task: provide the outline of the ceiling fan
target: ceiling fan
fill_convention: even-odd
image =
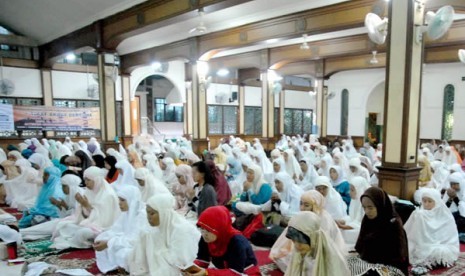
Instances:
[[[205,13],[202,8],[198,10],[199,20],[199,24],[194,28],[189,31],[189,34],[196,33],[202,34],[206,32],[207,30],[207,28],[204,21],[204,17]]]

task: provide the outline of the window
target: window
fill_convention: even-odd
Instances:
[[[340,134],[343,135],[347,135],[348,131],[348,114],[349,96],[349,92],[347,89],[343,89],[342,91],[341,98],[342,96],[341,103],[341,119]]]
[[[233,106],[208,105],[208,130],[209,134],[237,134],[237,129],[238,107]]]
[[[454,105],[455,87],[450,84],[445,87],[444,92],[443,110],[442,127],[442,135],[441,135],[443,140],[450,140],[452,137],[452,129],[454,121],[453,113],[454,111]]]
[[[181,106],[169,105],[166,103],[166,99],[162,98],[155,98],[154,101],[155,112],[154,113],[154,121],[157,122],[183,122],[183,107]]]
[[[246,107],[248,106],[244,107],[244,119],[245,135],[261,135],[262,133],[262,107]]]
[[[284,110],[284,130],[287,135],[294,134],[303,134],[305,133],[310,134],[312,129],[312,121],[313,112],[312,110],[296,109],[290,109],[288,108]]]

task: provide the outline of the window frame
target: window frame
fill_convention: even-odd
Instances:
[[[262,135],[262,131],[263,127],[262,124],[263,120],[262,107],[260,106],[244,106],[244,135]],[[255,130],[251,133],[246,133],[247,128],[246,123],[247,125],[247,121],[245,119],[245,114],[247,113],[247,109],[252,109],[253,111],[253,130]],[[260,114],[261,118],[261,123],[259,124],[257,124],[256,115],[257,110],[259,110],[258,114]]]
[[[284,108],[284,114],[283,118],[284,122],[284,133],[287,135],[295,135],[300,134],[298,135],[308,134],[312,134],[313,128],[313,119],[314,113],[313,109],[292,108]],[[302,119],[301,124],[302,133],[294,133],[295,128],[294,124],[294,115],[295,111],[301,111],[302,113]],[[292,111],[292,125],[291,123],[292,132],[287,133],[286,129],[286,125],[285,123],[286,117],[286,111]],[[304,121],[306,111],[311,113],[310,120],[310,124],[309,128],[310,132],[309,133],[305,132],[305,126]]]
[[[239,131],[239,107],[234,105],[226,105],[210,104],[208,105],[207,106],[207,131],[208,135],[237,135]],[[222,121],[221,122],[221,133],[210,133],[209,109],[211,107],[216,107],[221,108]],[[234,108],[237,115],[236,116],[235,133],[226,133],[225,130],[224,118],[225,108]]]
[[[184,106],[170,105],[169,106],[166,102],[166,98],[160,98],[157,97],[153,98],[153,110],[154,108],[153,117],[153,122],[175,122],[180,123],[184,122]],[[163,103],[163,120],[157,120],[157,115],[158,111],[157,106],[162,105]],[[171,120],[166,120],[168,112],[167,107],[168,106],[173,109],[173,119]],[[180,112],[180,120],[177,120],[177,112]],[[164,102],[162,103],[157,103],[157,100],[161,100]]]

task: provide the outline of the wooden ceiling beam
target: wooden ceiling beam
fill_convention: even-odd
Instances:
[[[305,33],[311,35],[363,26],[366,13],[371,12],[375,12],[382,15],[386,13],[386,2],[383,0],[357,0],[311,10],[253,23],[239,27],[204,35],[198,37],[198,44],[195,51],[208,59],[221,50],[256,45],[264,42],[268,39],[274,38],[285,39],[298,37]],[[159,46],[122,56],[123,64],[123,71],[127,72],[131,72],[135,67],[145,65],[150,62],[150,57],[160,55],[158,52],[167,50],[175,52],[183,53],[182,58],[192,52],[183,48],[188,43],[188,39],[174,43]],[[195,60],[201,57],[190,57]],[[175,49],[180,46],[183,49]]]

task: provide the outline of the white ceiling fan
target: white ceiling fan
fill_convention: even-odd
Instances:
[[[365,18],[365,26],[368,30],[368,35],[371,41],[375,43],[380,45],[384,43],[386,39],[388,30],[388,19],[386,18],[381,19],[377,14],[372,13],[368,13]]]
[[[427,12],[425,16],[425,25],[417,26],[416,31],[416,42],[420,44],[423,40],[423,35],[425,32],[430,39],[435,40],[439,39],[445,35],[450,28],[454,20],[454,16],[455,12],[452,6],[447,5],[442,7],[435,13],[431,11]]]
[[[465,49],[461,49],[459,50],[458,51],[458,55],[460,62],[464,63],[465,65]]]
[[[202,8],[198,10],[199,20],[199,24],[194,28],[189,31],[189,34],[197,33],[202,34],[206,32],[207,30],[207,28],[204,22],[204,17],[205,13]]]

